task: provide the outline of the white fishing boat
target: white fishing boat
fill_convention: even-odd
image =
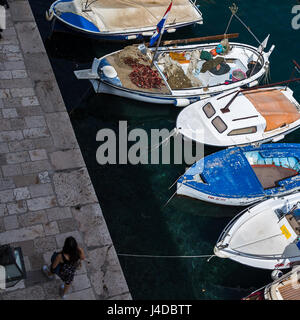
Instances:
[[[200,58],[202,52],[209,52],[217,47],[221,43],[202,44],[168,47],[159,47],[156,60],[151,68],[154,49],[150,47],[144,55],[137,46],[132,46],[105,56],[101,58],[95,58],[91,69],[75,71],[76,77],[81,80],[86,79],[90,80],[96,93],[105,93],[151,103],[170,104],[180,107],[184,107],[194,102],[243,86],[256,86],[269,69],[269,58],[274,46],[267,52],[261,52],[259,48],[244,44],[229,42],[230,49],[228,53],[213,59],[213,61],[220,61],[225,73],[217,74],[216,66],[209,70],[205,68],[208,61]],[[242,70],[243,78],[233,81],[231,75],[236,70]],[[253,73],[251,72],[253,64],[257,62],[257,67]]]
[[[166,41],[160,46],[161,38],[164,32],[164,24],[168,11],[157,26],[157,32],[152,36],[149,48],[144,45],[127,47],[122,50],[109,54],[103,57],[94,59],[91,69],[74,71],[77,78],[90,80],[96,93],[105,93],[151,103],[170,104],[181,107],[239,87],[251,87],[257,85],[262,78],[268,75],[269,69],[269,58],[275,46],[273,44],[269,50],[265,52],[268,42],[269,36],[261,43],[247,27],[259,44],[258,47],[240,43],[229,42],[229,38],[237,38],[238,34],[227,35],[227,31],[233,16],[237,17],[236,13],[238,8],[234,6],[230,8],[232,15],[224,35],[180,40]],[[216,43],[194,44],[186,44],[208,40],[222,40]],[[156,48],[150,47],[158,40]],[[177,45],[181,43],[186,45]]]
[[[178,116],[176,124],[177,132],[181,134],[186,138],[203,144],[224,147],[243,145],[254,143],[276,142],[282,139],[288,134],[300,127],[300,106],[293,96],[293,92],[289,87],[277,86],[279,87],[264,88],[248,91],[239,91],[233,102],[234,91],[231,95],[214,97],[206,100],[194,103],[183,110]]]
[[[261,288],[256,290],[241,300],[300,300],[300,281],[299,283],[300,277],[300,266],[294,266],[292,270],[284,274],[280,271],[276,273],[281,273],[280,276],[271,283]]]
[[[290,195],[278,198],[277,197],[269,199],[247,209],[239,214],[229,223],[220,236],[214,249],[215,254],[221,258],[227,258],[246,265],[258,268],[274,270],[290,268],[294,265],[300,262],[300,193],[295,193]]]
[[[46,13],[47,20],[51,21],[53,31],[65,31],[78,33],[88,37],[99,39],[123,41],[130,40],[140,40],[146,37],[151,37],[156,30],[157,23],[170,3],[170,0],[90,0],[59,0],[54,2]],[[166,32],[173,33],[179,28],[195,24],[203,24],[203,20],[202,13],[192,0],[173,0],[173,7],[166,23]]]

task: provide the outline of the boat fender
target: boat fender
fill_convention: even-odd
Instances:
[[[50,22],[50,20],[51,22],[54,16],[54,12],[51,10],[50,12],[50,8],[49,10],[46,10],[45,14],[46,20]]]
[[[178,107],[185,107],[189,105],[191,104],[189,103],[191,103],[189,99],[176,99],[174,102],[175,106]]]
[[[127,40],[133,40],[137,38],[137,35],[129,35],[128,37],[127,35]]]
[[[284,273],[280,270],[276,269],[272,271],[271,276],[271,277],[274,281],[279,279],[283,274]]]
[[[283,139],[284,139],[285,135],[280,135],[278,136],[273,138],[272,141],[273,142],[277,142]]]
[[[176,29],[175,28],[171,28],[166,30],[168,34],[169,33],[175,33],[176,31]]]
[[[151,36],[155,33],[151,31],[147,32],[143,32],[142,35],[145,36]]]

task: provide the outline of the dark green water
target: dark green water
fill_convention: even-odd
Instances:
[[[49,27],[44,18],[45,10],[49,8],[52,0],[29,0],[33,10],[68,111],[75,109],[71,114],[72,123],[98,197],[115,246],[118,253],[157,255],[211,255],[219,235],[228,222],[244,208],[219,206],[190,199],[174,197],[167,207],[163,207],[175,190],[168,187],[185,171],[185,165],[110,165],[100,166],[96,161],[96,151],[99,145],[95,140],[98,129],[111,128],[117,132],[119,120],[128,120],[129,129],[142,128],[148,131],[153,128],[174,128],[176,118],[180,110],[173,107],[147,104],[107,95],[97,95],[92,91],[89,81],[77,81],[72,70],[90,67],[93,56],[100,56],[118,49],[123,46],[76,38],[67,35],[55,36],[48,40]],[[131,292],[134,299],[239,299],[254,290],[270,282],[270,271],[252,268],[215,257],[208,263],[205,259],[159,259],[120,257],[120,261]],[[274,43],[276,47],[271,57],[271,74],[272,82],[289,79],[292,68],[291,60],[296,59],[300,63],[299,44],[300,31],[293,30],[291,26],[292,14],[292,6],[298,4],[296,0],[276,0],[271,2],[266,0],[245,0],[236,2],[239,8],[239,15],[250,27],[261,41],[270,33],[269,46]],[[172,38],[191,37],[219,34],[224,33],[230,14],[228,8],[232,1],[197,0],[204,17],[204,25],[187,28],[176,33]],[[255,41],[235,19],[228,32],[241,32],[238,41],[256,45]],[[298,142],[300,134],[300,129],[286,138],[284,142]],[[296,98],[300,100],[300,87],[292,85]],[[217,150],[205,147],[205,154],[209,154]]]

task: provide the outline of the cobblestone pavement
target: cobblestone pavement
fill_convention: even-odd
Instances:
[[[7,12],[7,28],[2,32],[3,37],[0,41],[0,244],[9,244],[22,247],[27,274],[27,278],[18,283],[15,287],[0,292],[0,300],[33,299],[59,299],[58,291],[60,279],[48,280],[41,272],[42,264],[48,263],[54,250],[60,250],[67,236],[74,236],[85,251],[87,258],[82,267],[77,273],[67,299],[114,299],[127,300],[131,297],[101,210],[72,128],[70,120],[63,101],[28,2],[24,0],[10,0],[10,8]]]

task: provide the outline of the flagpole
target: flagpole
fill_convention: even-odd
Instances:
[[[165,30],[165,25],[169,12],[171,9],[173,2],[173,0],[171,0],[171,2],[167,10],[164,15],[162,20],[158,23],[157,27],[157,31],[159,31],[159,25],[162,21],[163,22],[162,29],[161,27],[160,34],[157,44],[150,67],[152,68],[157,54],[157,52],[161,42],[162,36]],[[151,44],[151,41],[150,42]]]
[[[159,48],[163,33],[164,33],[164,29],[165,29],[164,27],[161,33],[158,41],[157,44],[153,57],[151,65],[151,69],[152,68],[155,60],[158,49]]]

